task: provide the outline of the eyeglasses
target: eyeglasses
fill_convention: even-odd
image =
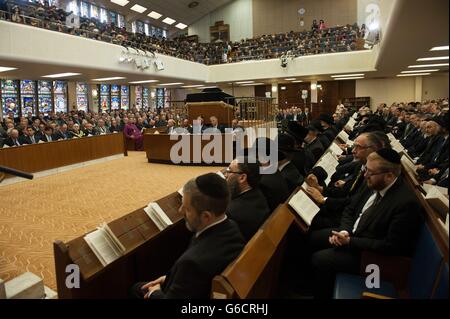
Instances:
[[[232,173],[235,174],[244,174],[244,172],[237,171],[236,173],[236,171],[232,171],[230,167],[228,167],[225,169],[225,173],[228,174]]]
[[[373,176],[378,175],[389,173],[388,171],[375,172],[371,172],[367,170],[366,170],[364,174],[365,177],[369,177]]]
[[[366,149],[372,147],[372,145],[369,145],[365,146],[355,143],[353,145],[353,149],[358,149],[356,148],[362,149]]]

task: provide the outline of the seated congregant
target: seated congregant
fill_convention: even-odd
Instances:
[[[215,173],[209,173],[190,180],[183,188],[183,198],[180,212],[184,215],[186,226],[194,234],[188,248],[174,264],[167,275],[149,282],[141,282],[134,285],[131,292],[133,297],[151,299],[182,299],[209,298],[211,289],[212,279],[223,271],[239,254],[244,246],[244,240],[236,223],[225,215],[225,210],[229,204],[230,196],[226,181]]]
[[[226,170],[225,174],[230,192],[231,196],[231,201],[227,208],[226,212],[228,217],[237,223],[246,241],[250,239],[264,222],[271,212],[268,206],[266,199],[261,191],[259,187],[260,179],[260,163],[254,158],[242,157],[234,159]]]
[[[358,194],[344,210],[339,227],[321,230],[310,238],[310,248],[315,252],[312,256],[311,262],[315,273],[315,297],[322,298],[329,298],[334,284],[335,274],[341,272],[359,274],[361,252],[366,250],[381,254],[411,256],[421,222],[421,207],[414,194],[402,179],[400,157],[393,149],[381,149],[368,155],[365,174],[366,188]]]

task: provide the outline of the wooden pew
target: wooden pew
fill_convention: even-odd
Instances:
[[[118,133],[114,134],[110,134],[64,140],[13,147],[0,149],[0,165],[23,171],[29,173],[39,172],[79,163],[119,154],[124,154],[125,150],[122,134]]]
[[[176,192],[156,201],[163,209],[174,224],[161,231],[155,225],[142,208],[113,221],[107,224],[126,248],[125,254],[105,267],[101,264],[84,239],[84,235],[65,243],[58,241],[54,241],[54,252],[57,286],[59,298],[65,299],[106,298],[127,298],[129,288],[136,282],[154,279],[166,273],[177,259],[184,251],[188,245],[191,235],[185,227],[183,217],[178,211],[181,204],[181,196]],[[66,279],[70,273],[66,273],[66,266],[76,264],[80,271],[80,288],[67,288]]]
[[[252,237],[236,260],[231,263],[222,273],[214,278],[212,284],[211,298],[216,299],[236,299],[259,298],[268,298],[273,297],[277,290],[278,276],[286,241],[286,235],[294,220],[293,216],[286,204],[282,204],[271,215],[253,237]]]

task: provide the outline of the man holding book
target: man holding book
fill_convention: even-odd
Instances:
[[[183,188],[183,199],[180,211],[185,217],[186,226],[194,235],[188,248],[174,264],[167,275],[149,282],[140,282],[134,285],[131,290],[131,295],[136,298],[153,299],[176,299],[209,298],[212,279],[223,271],[239,254],[244,246],[244,240],[235,222],[227,218],[225,212],[230,200],[230,196],[226,181],[217,174],[209,173],[190,180]]]

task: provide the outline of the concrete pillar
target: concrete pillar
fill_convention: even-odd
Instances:
[[[417,102],[421,102],[422,100],[423,81],[423,77],[422,76],[418,76],[416,77],[415,78],[415,101]]]

